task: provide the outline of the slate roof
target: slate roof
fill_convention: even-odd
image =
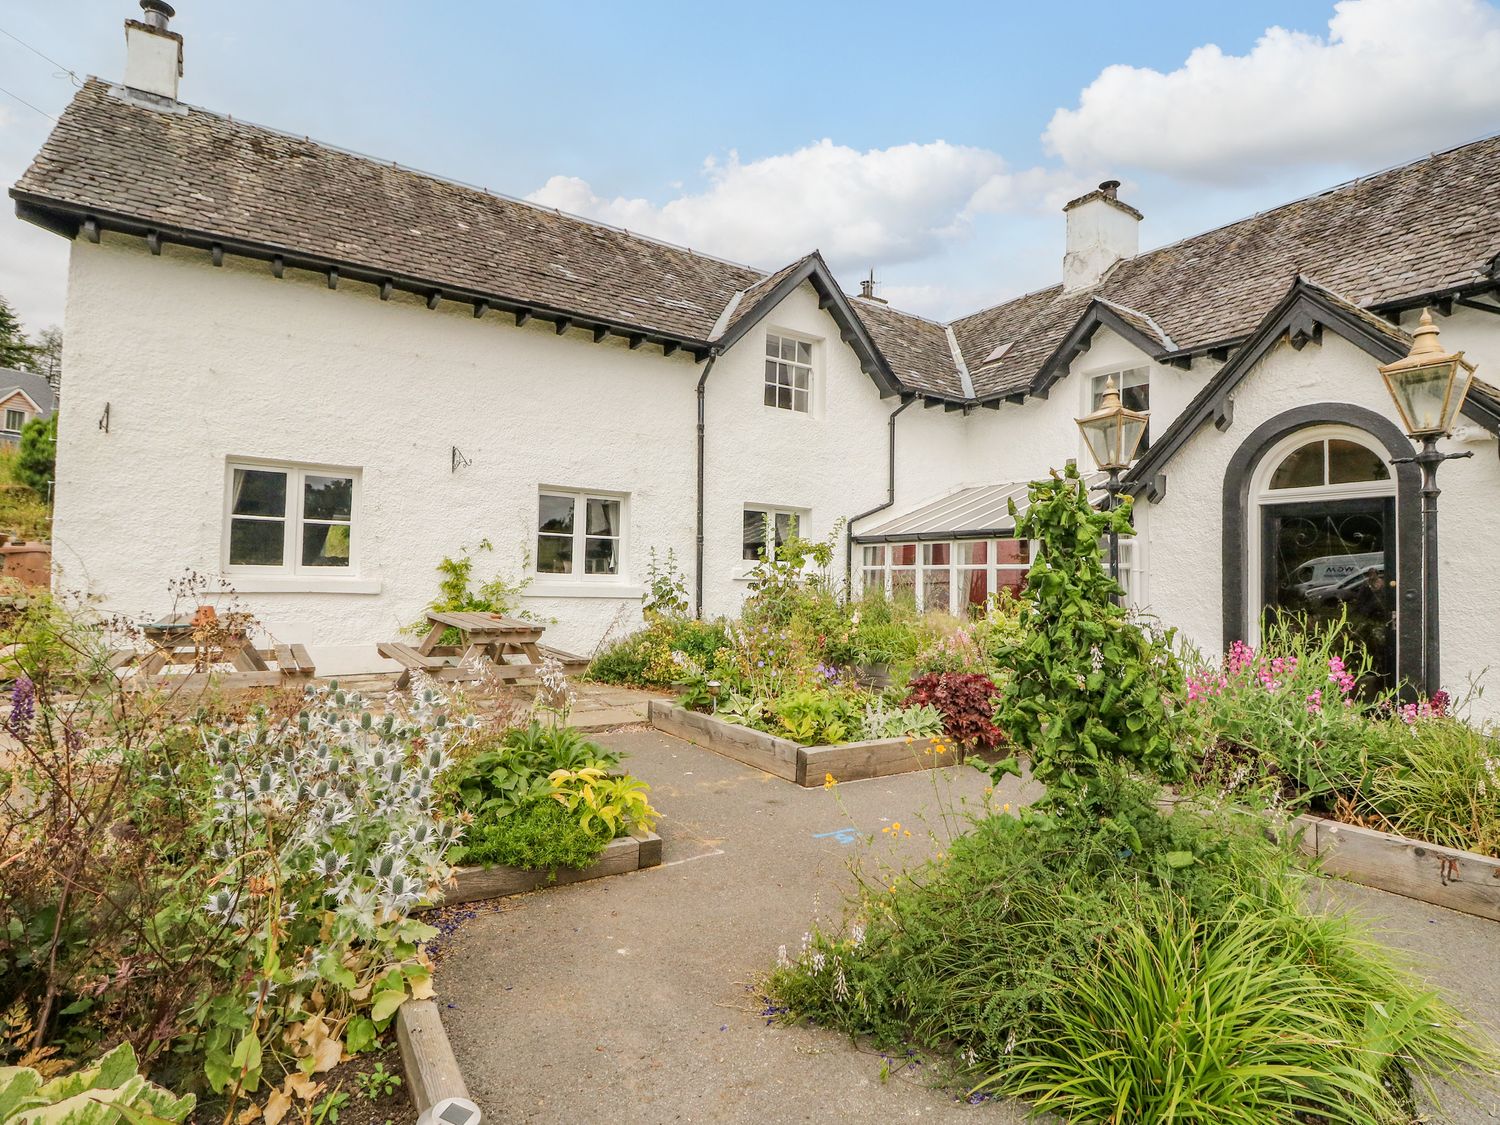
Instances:
[[[772,274],[188,106],[154,107],[120,95],[108,84],[92,78],[78,94],[12,193],[32,217],[86,215],[199,239],[291,253],[469,293],[697,345],[700,357],[755,309],[757,300],[808,262],[807,257]],[[889,369],[905,391],[953,402],[1039,393],[1095,299],[1164,355],[1178,355],[1236,343],[1248,336],[1298,275],[1309,275],[1358,306],[1377,310],[1431,295],[1477,290],[1489,282],[1500,245],[1500,136],[1430,156],[1119,262],[1094,289],[1067,293],[1054,285],[942,325],[868,300],[849,302],[870,340],[879,351],[865,370]],[[966,384],[949,344],[950,332],[970,377]]]
[[[76,96],[12,194],[130,217],[141,222],[300,251],[371,268],[517,299],[703,342],[733,294],[761,280],[763,272],[473,188],[190,107],[172,113],[117,96],[106,82],[91,78]]]
[[[55,409],[55,398],[52,388],[44,376],[28,371],[0,367],[0,402],[18,390],[25,392],[38,406],[42,417],[50,415]]]

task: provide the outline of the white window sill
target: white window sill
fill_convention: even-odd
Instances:
[[[645,592],[642,585],[620,583],[556,582],[539,582],[534,583],[524,591],[523,596],[533,598],[596,598],[622,600],[639,600]]]
[[[382,589],[382,580],[378,578],[315,576],[281,576],[232,574],[224,575],[226,583],[237,593],[316,593],[379,594]]]

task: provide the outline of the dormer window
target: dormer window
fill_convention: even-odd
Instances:
[[[768,332],[766,339],[764,406],[804,413],[810,413],[812,382],[812,343]]]
[[[1102,403],[1107,382],[1113,379],[1121,400],[1121,405],[1130,410],[1145,412],[1149,411],[1149,384],[1150,370],[1146,366],[1121,371],[1105,372],[1093,376],[1090,382],[1089,404],[1086,413],[1097,410]],[[1145,454],[1150,444],[1150,424],[1148,420],[1147,431],[1142,437],[1136,452],[1137,459]]]

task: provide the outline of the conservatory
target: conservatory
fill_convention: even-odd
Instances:
[[[983,613],[992,596],[1020,593],[1032,559],[1032,543],[1014,537],[1015,521],[1009,512],[1012,500],[1019,515],[1026,509],[1028,482],[962,488],[853,536],[858,586],[861,590],[882,589],[893,599],[909,601],[924,610],[942,610],[958,615]],[[1127,591],[1131,591],[1133,544],[1127,540],[1121,542],[1120,578]],[[1101,472],[1085,477],[1091,488],[1105,479]]]

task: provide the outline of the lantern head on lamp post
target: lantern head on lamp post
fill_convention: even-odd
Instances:
[[[1129,467],[1147,430],[1149,413],[1125,408],[1112,377],[1107,380],[1099,407],[1084,417],[1076,420],[1089,450],[1098,468],[1108,474],[1108,480],[1102,487],[1106,494],[1106,510],[1112,511],[1118,505],[1118,494],[1121,489],[1120,474]],[[1111,528],[1109,535],[1109,559],[1111,579],[1119,586],[1119,555],[1118,532]]]
[[[1409,355],[1379,368],[1408,436],[1421,442],[1421,450],[1414,457],[1394,459],[1393,464],[1416,463],[1422,472],[1423,574],[1423,635],[1422,669],[1423,689],[1430,696],[1441,689],[1439,646],[1440,637],[1437,536],[1437,500],[1440,492],[1435,481],[1437,468],[1445,460],[1472,457],[1472,452],[1449,454],[1437,451],[1438,438],[1449,436],[1474,379],[1475,365],[1465,360],[1462,351],[1447,354],[1439,342],[1439,331],[1428,309],[1423,311]]]

